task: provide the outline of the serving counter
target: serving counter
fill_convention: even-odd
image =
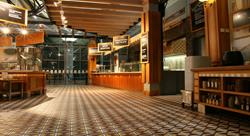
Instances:
[[[97,85],[107,87],[119,89],[125,90],[136,91],[143,91],[142,75],[141,72],[122,72],[116,73],[110,72],[112,73],[93,73],[92,76],[92,83],[93,85]]]
[[[0,71],[0,77],[3,78],[5,76],[10,79],[15,79],[22,80],[24,83],[24,90],[23,90],[25,94],[27,94],[28,97],[30,97],[32,93],[36,92],[40,92],[40,94],[45,94],[46,92],[46,72],[34,71],[26,71],[28,70],[22,71],[18,70],[14,71],[12,70],[8,71],[7,70],[3,71]]]

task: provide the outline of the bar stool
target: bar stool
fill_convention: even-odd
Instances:
[[[12,99],[12,95],[16,95],[20,94],[22,99],[23,97],[24,91],[23,93],[24,87],[24,81],[20,79],[1,79],[0,81],[3,83],[7,83],[9,87],[8,88],[8,92],[6,92],[9,98],[10,101]],[[12,88],[13,90],[13,84],[21,84],[21,91],[19,92],[13,92]]]

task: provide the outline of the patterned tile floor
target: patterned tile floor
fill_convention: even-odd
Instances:
[[[47,96],[38,96],[33,98],[22,100],[17,100],[9,102],[0,102],[0,136],[8,135],[13,136],[20,135],[31,136],[35,135],[40,136],[46,135],[59,136],[78,136],[85,135],[87,136],[104,135],[108,136],[113,135],[126,135],[130,136],[143,135],[141,136],[165,135],[169,136],[176,135],[188,136],[189,135],[234,135],[232,136],[243,135],[250,136],[250,121],[248,117],[236,117],[226,116],[219,113],[215,115],[204,115],[185,109],[180,106],[180,96],[170,96],[146,97],[139,93],[118,90],[92,86],[81,86],[49,86]]]

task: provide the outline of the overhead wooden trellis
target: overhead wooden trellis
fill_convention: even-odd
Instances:
[[[88,32],[93,32],[97,33],[101,35],[105,35],[112,36],[122,34],[128,30],[132,26],[140,19],[143,11],[143,0],[58,0],[45,0],[46,4],[51,20],[55,22],[57,26],[66,25],[72,28],[77,29],[84,30]],[[67,21],[65,24],[61,19],[62,11]]]

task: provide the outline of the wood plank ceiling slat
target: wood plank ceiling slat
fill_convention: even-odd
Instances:
[[[62,0],[62,4],[58,7],[54,6],[54,2],[58,0],[45,0],[49,15],[52,21],[56,22],[56,25],[61,26],[62,24],[61,16],[60,11],[63,10],[67,21],[69,22],[66,24],[72,28],[79,29],[100,34],[106,34],[110,36],[121,34],[127,31],[134,23],[138,21],[141,16],[142,10],[143,0]]]

